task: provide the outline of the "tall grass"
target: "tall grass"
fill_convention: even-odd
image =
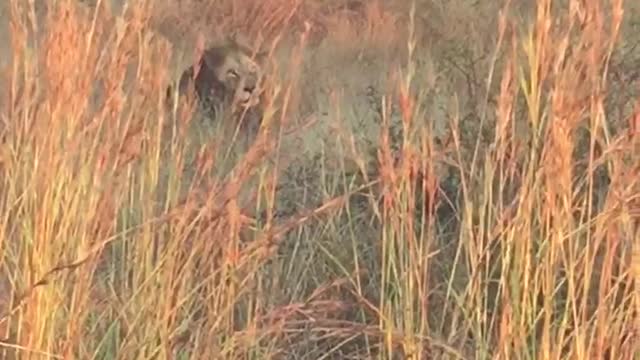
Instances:
[[[290,30],[295,36],[288,78],[268,77],[263,125],[255,141],[230,158],[228,135],[208,132],[188,101],[168,110],[164,92],[171,79],[170,46],[151,32],[150,2],[130,3],[121,18],[109,15],[104,7],[85,9],[72,0],[52,2],[45,17],[27,1],[10,0],[13,56],[3,80],[0,208],[0,358],[119,359],[346,359],[516,358],[521,359],[630,359],[638,356],[640,249],[638,214],[640,190],[640,108],[636,108],[625,126],[616,127],[607,112],[609,67],[623,19],[623,0],[581,2],[570,0],[567,8],[538,0],[531,24],[514,22],[508,2],[501,10],[478,125],[482,133],[464,136],[468,126],[453,107],[447,140],[435,136],[435,111],[427,105],[428,91],[419,76],[422,60],[416,3],[407,7],[405,63],[390,70],[394,91],[375,101],[382,128],[376,149],[357,148],[350,133],[338,134],[347,144],[341,169],[327,167],[324,158],[306,182],[320,183],[302,198],[287,199],[296,184],[283,169],[295,149],[283,148],[294,119],[305,50],[313,31],[308,20],[302,32],[292,32],[304,12],[321,7],[322,2],[268,2],[246,5],[257,22],[249,33],[261,33],[275,48]],[[379,1],[362,11],[367,21],[341,24],[348,34],[367,34],[367,41],[392,44],[382,26],[398,27]],[[241,22],[239,3],[222,2],[219,9],[231,6],[230,20]],[[281,207],[288,202],[303,203],[302,209],[282,215]],[[343,118],[338,106],[328,112]],[[321,200],[312,207],[305,197]]]

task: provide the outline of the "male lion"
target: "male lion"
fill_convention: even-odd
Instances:
[[[224,116],[242,117],[243,125],[254,125],[261,120],[260,97],[261,93],[260,84],[262,70],[258,60],[254,60],[251,55],[251,49],[240,43],[233,37],[228,37],[222,43],[206,49],[196,63],[185,70],[180,78],[178,88],[179,94],[195,93],[198,103],[213,116],[220,116],[219,110],[224,110]],[[256,54],[256,59],[262,59],[265,53]],[[173,97],[171,86],[168,90],[168,96]]]

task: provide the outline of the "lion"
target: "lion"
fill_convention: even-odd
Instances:
[[[223,42],[205,49],[196,63],[183,71],[178,83],[178,95],[194,94],[198,104],[214,118],[221,115],[219,110],[223,110],[224,116],[231,116],[241,120],[245,126],[259,126],[262,117],[261,100],[261,81],[263,73],[261,63],[265,56],[266,52],[259,52],[253,58],[251,49],[237,41],[235,37],[228,36]],[[173,97],[173,90],[170,85],[167,93],[168,97]]]

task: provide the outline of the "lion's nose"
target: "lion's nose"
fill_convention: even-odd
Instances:
[[[243,89],[246,92],[252,93],[255,89],[255,85],[245,85]]]

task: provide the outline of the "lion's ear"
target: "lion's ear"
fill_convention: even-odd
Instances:
[[[225,40],[228,44],[236,44],[238,35],[237,36],[237,31],[232,31],[226,35]]]

